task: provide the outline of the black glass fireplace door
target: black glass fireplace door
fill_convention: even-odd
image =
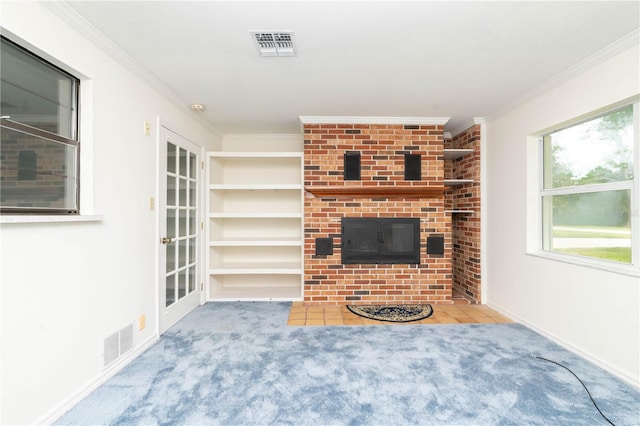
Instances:
[[[379,264],[420,263],[420,228],[419,219],[415,218],[342,218],[342,264],[359,264],[374,263]]]

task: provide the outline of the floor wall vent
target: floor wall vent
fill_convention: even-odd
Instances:
[[[132,350],[134,346],[134,324],[130,324],[118,331],[105,338],[103,344],[103,358],[104,362],[103,366],[106,367],[113,363],[123,355]]]

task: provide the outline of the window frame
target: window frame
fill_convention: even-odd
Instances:
[[[66,70],[37,54],[31,50],[3,35],[0,35],[1,42],[10,44],[25,54],[46,65],[57,72],[69,77],[71,81],[71,96],[73,103],[72,107],[73,113],[70,125],[71,138],[66,137],[13,120],[8,116],[0,116],[0,128],[3,128],[53,142],[75,147],[75,177],[74,204],[73,208],[40,208],[13,206],[0,206],[0,216],[21,215],[80,215],[80,201],[81,177],[80,172],[81,164],[80,121],[81,117],[80,92],[81,79]]]
[[[638,97],[599,110],[538,133],[535,139],[537,144],[538,162],[538,172],[536,201],[537,211],[537,246],[534,254],[555,260],[636,276],[640,276],[640,222],[639,218],[640,196],[640,103]],[[588,122],[610,114],[630,106],[632,107],[633,127],[633,178],[629,180],[551,188],[545,188],[545,171],[548,166],[544,150],[544,136]],[[621,190],[630,190],[631,263],[627,263],[580,255],[555,251],[548,248],[549,232],[547,224],[547,219],[551,213],[545,209],[544,197],[553,196],[620,191]]]

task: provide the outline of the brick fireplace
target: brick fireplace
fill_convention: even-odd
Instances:
[[[443,156],[445,119],[433,119],[425,123],[377,124],[352,122],[348,124],[303,120],[304,132],[304,183],[305,187],[304,214],[304,302],[308,305],[323,305],[452,302],[452,216],[445,212],[446,204],[445,169]],[[341,260],[341,224],[345,218],[419,218],[420,236],[420,264],[343,264]],[[345,179],[345,165],[351,160],[344,157],[357,154],[359,162],[358,177]],[[413,162],[413,170],[419,164],[418,175],[407,176],[407,153]],[[427,250],[428,241],[443,243],[443,250]]]

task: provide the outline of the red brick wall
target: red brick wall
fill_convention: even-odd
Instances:
[[[309,305],[377,304],[400,303],[450,302],[452,286],[451,269],[451,216],[445,213],[445,194],[423,198],[405,198],[401,197],[377,198],[370,196],[339,196],[315,197],[307,191],[304,204],[305,250],[304,259],[305,303]],[[382,186],[396,188],[410,186],[442,186],[444,177],[443,146],[443,127],[439,126],[304,124],[304,186]],[[398,264],[394,265],[341,265],[340,238],[341,217],[416,217],[421,219],[421,263],[417,265]],[[346,151],[359,151],[361,155],[361,181],[343,181],[343,157]],[[404,181],[404,153],[421,154],[422,181]],[[426,237],[434,234],[445,237],[445,255],[426,255]],[[334,255],[315,255],[315,239],[333,237]]]
[[[453,187],[447,194],[447,209],[472,210],[474,213],[456,214],[452,215],[453,264],[453,287],[455,292],[463,295],[467,298],[477,302],[481,301],[481,247],[480,184],[480,148],[481,136],[480,125],[475,125],[453,137],[452,141],[445,141],[446,148],[465,149],[473,149],[473,154],[467,155],[459,159],[445,162],[445,176],[461,179],[473,179],[474,183]]]

